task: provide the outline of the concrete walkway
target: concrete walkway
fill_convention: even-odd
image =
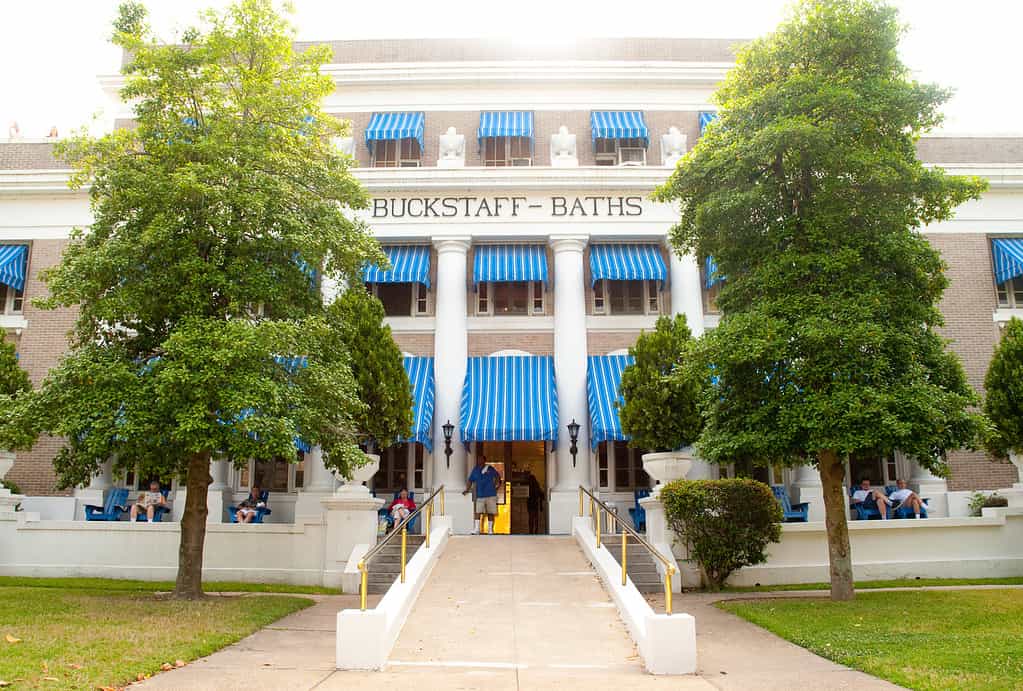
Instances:
[[[648,674],[612,603],[573,539],[566,537],[519,537],[479,536],[453,538],[418,600],[392,652],[388,669],[382,672],[340,672],[333,669],[336,613],[339,609],[358,606],[356,596],[316,597],[318,605],[290,616],[217,653],[179,669],[156,676],[139,686],[149,689],[397,689],[591,689],[595,688],[730,689],[894,689],[898,687],[830,662],[712,606],[721,596],[687,594],[676,598],[676,610],[692,613],[697,619],[699,674],[691,677],[655,677]]]

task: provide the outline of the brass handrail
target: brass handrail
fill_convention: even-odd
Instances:
[[[418,515],[424,514],[424,547],[430,549],[430,528],[434,500],[440,493],[441,514],[444,515],[444,485],[441,485],[431,494],[412,512],[408,516],[395,526],[393,530],[365,554],[358,563],[358,568],[361,573],[360,584],[360,610],[366,610],[368,586],[368,564],[400,531],[401,539],[400,582],[405,583],[407,527]]]
[[[621,543],[622,553],[621,565],[622,571],[622,585],[627,585],[627,556],[628,536],[630,535],[652,555],[662,562],[665,568],[665,608],[667,616],[672,614],[672,578],[676,570],[673,563],[629,525],[609,506],[584,487],[579,486],[579,516],[584,517],[584,495],[590,497],[590,515],[593,520],[597,549],[601,547],[601,517],[605,515],[622,530],[622,539]],[[597,515],[595,508],[599,508],[601,513]]]

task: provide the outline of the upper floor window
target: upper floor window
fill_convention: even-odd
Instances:
[[[0,286],[3,290],[3,298],[2,305],[4,313],[8,315],[21,313],[23,309],[25,281],[27,276],[28,250],[28,245],[0,245]]]
[[[387,270],[368,263],[361,272],[368,291],[382,301],[386,316],[416,316],[428,314],[430,309],[430,247],[423,245],[389,245],[381,248],[388,259],[390,266]]]
[[[512,244],[508,245],[481,245],[474,248],[473,267],[473,283],[476,294],[476,313],[480,315],[541,315],[545,313],[544,297],[548,277],[546,248],[542,245],[530,244]]]
[[[0,302],[3,306],[3,314],[8,315],[17,315],[22,314],[24,301],[24,291],[16,289],[4,284],[0,284]]]
[[[533,122],[533,113],[529,111],[485,111],[480,114],[480,123],[477,133],[483,165],[492,167],[515,166],[532,166],[534,133]]]
[[[366,143],[371,153],[374,167],[420,167],[424,142],[425,117],[423,112],[389,112],[373,114],[365,132]]]
[[[477,287],[477,314],[483,316],[524,316],[545,314],[544,289],[543,283],[538,281],[518,281],[514,282],[482,282]]]
[[[642,165],[646,165],[646,149],[641,139],[634,138],[626,139],[598,139],[595,143],[595,161],[597,166]]]
[[[649,143],[649,131],[642,111],[591,111],[591,129],[596,164],[601,166],[638,165],[646,165],[646,153]]]
[[[368,291],[380,300],[384,308],[385,315],[391,317],[420,316],[429,314],[429,290],[426,285],[419,283],[367,283],[366,287]]]
[[[600,315],[630,315],[659,314],[661,310],[660,292],[658,288],[658,282],[653,280],[599,280],[593,284],[593,313]]]
[[[996,285],[996,289],[997,303],[999,308],[1023,308],[1023,277],[1018,277]]]

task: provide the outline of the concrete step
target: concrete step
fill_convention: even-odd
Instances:
[[[641,593],[649,593],[660,592],[663,588],[663,581],[657,569],[657,565],[652,556],[642,545],[629,543],[627,547],[627,558],[626,571],[630,580]],[[610,536],[603,544],[620,565],[622,552],[620,540],[620,536]]]

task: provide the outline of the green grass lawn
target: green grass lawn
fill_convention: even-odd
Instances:
[[[894,588],[907,587],[983,585],[1023,585],[1023,577],[1002,577],[998,578],[975,578],[971,579],[939,578],[894,579],[890,580],[858,581],[854,585],[858,589]],[[723,589],[727,592],[760,592],[783,591],[829,590],[830,583],[810,583],[806,584],[788,584],[782,585],[727,587]]]
[[[958,689],[1023,689],[1023,589],[1003,589],[978,591],[919,591],[859,593],[854,602],[840,603],[814,598],[725,601],[719,606],[831,660],[917,690]]]
[[[101,590],[113,590],[139,592],[168,592],[173,590],[175,584],[170,581],[149,581],[122,579],[92,578],[39,578],[0,576],[0,588],[9,587],[20,587]],[[238,582],[225,581],[221,582],[203,582],[203,590],[208,593],[231,592],[321,594],[335,595],[340,594],[340,590],[318,586]]]
[[[309,598],[274,595],[223,596],[197,602],[181,602],[140,589],[103,589],[99,587],[24,587],[0,585],[0,681],[10,682],[12,689],[94,689],[104,686],[118,687],[136,679],[137,674],[156,674],[164,663],[174,664],[176,660],[190,661],[213,652],[286,615],[314,604]],[[8,636],[21,640],[10,643]]]

